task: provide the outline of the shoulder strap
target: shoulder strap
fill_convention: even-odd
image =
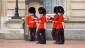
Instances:
[[[57,19],[54,20],[57,21],[58,20],[60,16],[59,15]]]

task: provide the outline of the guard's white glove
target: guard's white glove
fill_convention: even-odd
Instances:
[[[48,21],[51,17],[49,16],[47,17]]]

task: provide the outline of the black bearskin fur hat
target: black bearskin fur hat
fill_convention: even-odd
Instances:
[[[57,12],[58,7],[56,7],[58,6],[54,7],[54,13],[58,13]]]
[[[46,14],[46,9],[42,7],[40,7],[38,8],[39,14]]]
[[[57,9],[58,14],[59,13],[63,13],[64,15],[64,8],[62,6],[58,6]]]
[[[34,13],[35,15],[36,11],[34,7],[30,7],[28,10],[29,13]]]

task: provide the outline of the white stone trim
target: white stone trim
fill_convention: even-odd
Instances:
[[[5,17],[1,16],[1,30],[4,29],[4,18]]]
[[[24,32],[24,30],[22,29],[3,29],[5,30],[1,30],[0,33],[16,33],[23,34]],[[18,33],[18,31],[19,31],[19,32]]]

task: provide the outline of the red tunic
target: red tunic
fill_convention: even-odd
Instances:
[[[56,24],[56,29],[59,29],[64,28],[64,24],[63,26],[64,21],[64,17],[62,16],[60,16],[58,20],[54,23]]]
[[[45,29],[46,23],[45,25],[46,21],[46,16],[41,16],[43,17],[39,20],[40,22],[38,29]]]
[[[52,21],[55,21],[58,17],[56,14],[53,19],[52,17]],[[53,22],[52,28],[56,28],[56,24]]]
[[[26,23],[27,24],[29,28],[33,28],[37,26],[35,21],[34,20],[33,16],[32,15],[28,15],[30,16],[27,16]]]

